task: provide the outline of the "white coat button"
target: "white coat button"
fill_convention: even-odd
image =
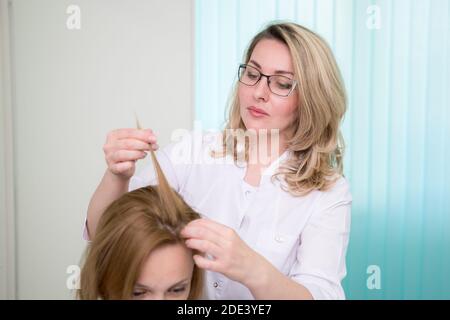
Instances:
[[[281,236],[276,236],[275,239],[277,242],[281,243],[285,241],[285,239]]]
[[[247,190],[246,192],[245,190],[245,195],[248,196],[251,194],[251,191]]]
[[[216,282],[213,283],[214,288],[217,288],[218,287],[218,283]]]

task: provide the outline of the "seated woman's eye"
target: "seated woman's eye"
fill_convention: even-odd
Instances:
[[[172,292],[176,294],[178,294],[182,293],[186,290],[186,286],[182,286],[184,287],[180,287],[172,289]]]
[[[138,291],[134,291],[133,294],[134,297],[138,297],[143,295],[147,292],[145,291],[140,290]]]

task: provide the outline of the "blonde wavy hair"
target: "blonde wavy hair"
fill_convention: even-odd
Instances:
[[[327,191],[343,173],[343,162],[344,140],[339,128],[346,110],[346,95],[343,80],[332,52],[325,40],[315,33],[304,27],[294,23],[271,23],[252,39],[244,56],[244,63],[248,63],[254,49],[258,42],[264,39],[273,39],[281,42],[289,48],[294,68],[295,78],[298,84],[293,93],[298,95],[297,118],[293,124],[294,128],[292,137],[287,141],[288,149],[292,152],[293,156],[286,160],[272,178],[279,179],[282,175],[287,185],[282,188],[296,196],[302,196],[314,190]],[[249,146],[247,140],[243,149],[238,147],[237,138],[232,130],[245,131],[246,127],[240,115],[240,104],[238,96],[238,84],[237,80],[228,102],[229,114],[223,133],[222,152],[213,151],[212,156],[217,157],[232,155],[235,161],[244,158],[248,161]]]

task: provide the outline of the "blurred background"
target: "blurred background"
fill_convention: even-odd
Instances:
[[[0,298],[35,299],[67,299],[73,297],[69,287],[85,245],[81,238],[81,231],[89,200],[106,168],[102,148],[107,132],[115,128],[134,126],[134,111],[138,114],[143,126],[153,128],[160,136],[160,146],[169,143],[172,130],[200,125],[204,129],[220,129],[224,122],[226,102],[246,47],[252,37],[271,20],[289,20],[310,28],[325,38],[334,52],[346,84],[349,103],[342,129],[346,141],[345,174],[351,184],[353,197],[352,228],[344,287],[348,299],[450,299],[450,171],[447,161],[450,157],[449,0],[83,0],[0,0],[0,98],[1,108],[0,153]]]

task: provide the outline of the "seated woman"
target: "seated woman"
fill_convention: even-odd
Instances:
[[[195,299],[201,298],[203,284],[203,275],[201,270],[194,264],[193,257],[194,252],[186,247],[180,233],[183,227],[191,221],[200,218],[199,214],[190,208],[185,202],[169,185],[165,178],[152,150],[151,153],[158,178],[158,185],[144,187],[125,194],[111,204],[102,215],[95,234],[85,253],[85,260],[80,277],[80,288],[77,298],[84,299]]]

